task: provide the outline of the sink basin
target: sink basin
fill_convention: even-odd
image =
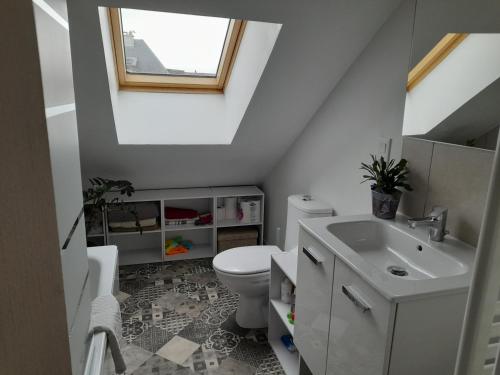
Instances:
[[[300,220],[301,229],[313,236],[319,242],[318,246],[324,246],[332,252],[338,260],[344,263],[388,299],[395,301],[415,298],[419,296],[462,292],[468,289],[470,285],[475,248],[450,236],[446,236],[443,242],[434,242],[429,239],[429,229],[424,227],[413,229],[408,227],[407,217],[399,215],[393,220],[384,220],[368,215],[358,215],[315,218]]]
[[[432,279],[452,276],[466,273],[470,269],[467,265],[457,259],[434,248],[429,244],[415,238],[391,225],[381,222],[369,220],[334,223],[327,226],[327,230],[358,254],[365,260],[380,270],[396,278],[402,277],[413,280]]]

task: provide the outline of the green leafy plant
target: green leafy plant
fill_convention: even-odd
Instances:
[[[407,179],[409,172],[407,165],[408,163],[406,159],[402,159],[397,163],[393,158],[388,162],[381,156],[379,160],[373,155],[371,155],[372,160],[372,164],[362,163],[360,169],[369,173],[363,176],[364,180],[361,182],[373,181],[371,188],[376,191],[387,194],[392,194],[398,191],[397,187],[401,187],[409,191],[413,191],[412,187],[407,183]]]
[[[127,195],[129,198],[135,191],[132,183],[126,180],[113,180],[96,177],[88,179],[91,185],[87,190],[83,191],[84,209],[86,220],[86,226],[87,232],[95,225],[106,206],[112,205],[128,211],[134,215],[137,227],[142,234],[142,228],[140,225],[138,215],[135,206],[125,205],[120,197],[114,197],[108,200],[105,194],[112,193],[118,193],[122,196]]]

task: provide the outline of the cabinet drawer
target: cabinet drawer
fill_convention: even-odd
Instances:
[[[299,247],[297,281],[296,298],[296,315],[294,341],[302,357],[314,375],[324,375],[326,371],[326,365],[332,289],[334,268],[334,255],[309,235],[301,228],[299,236]]]
[[[387,371],[390,348],[390,342],[392,335],[392,324],[394,317],[394,309],[390,303],[363,280],[341,261],[336,257],[332,302],[332,315],[330,324],[328,358],[327,363],[327,374],[344,375],[385,375]]]

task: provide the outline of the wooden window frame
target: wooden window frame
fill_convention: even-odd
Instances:
[[[160,92],[210,93],[223,93],[229,79],[243,35],[246,24],[246,21],[238,20],[230,20],[228,30],[224,44],[217,72],[215,77],[178,76],[170,75],[136,74],[127,72],[125,62],[125,58],[120,10],[119,8],[108,8],[113,48],[114,52],[116,71],[120,90]]]
[[[463,33],[450,33],[445,35],[427,55],[411,70],[408,76],[407,87],[408,92],[412,90],[417,85],[456,48],[469,34]]]

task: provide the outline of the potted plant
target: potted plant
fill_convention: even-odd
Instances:
[[[375,216],[384,219],[391,219],[395,217],[402,193],[397,187],[403,188],[408,191],[413,191],[412,187],[407,183],[407,179],[409,172],[406,159],[401,159],[397,164],[393,158],[387,163],[382,156],[379,160],[372,154],[372,164],[362,163],[360,169],[369,173],[363,176],[362,184],[367,181],[374,181],[371,186],[372,196],[372,211]]]
[[[99,222],[106,207],[109,204],[119,205],[125,210],[125,206],[121,200],[117,197],[110,200],[106,200],[106,194],[112,192],[118,192],[122,195],[132,196],[135,190],[131,182],[124,180],[113,180],[97,177],[89,179],[91,185],[87,190],[83,191],[84,208],[84,212],[86,220],[86,229],[87,233],[93,228],[101,224]],[[127,206],[126,208],[136,217],[136,224],[140,231],[143,232],[139,222],[136,210]]]

